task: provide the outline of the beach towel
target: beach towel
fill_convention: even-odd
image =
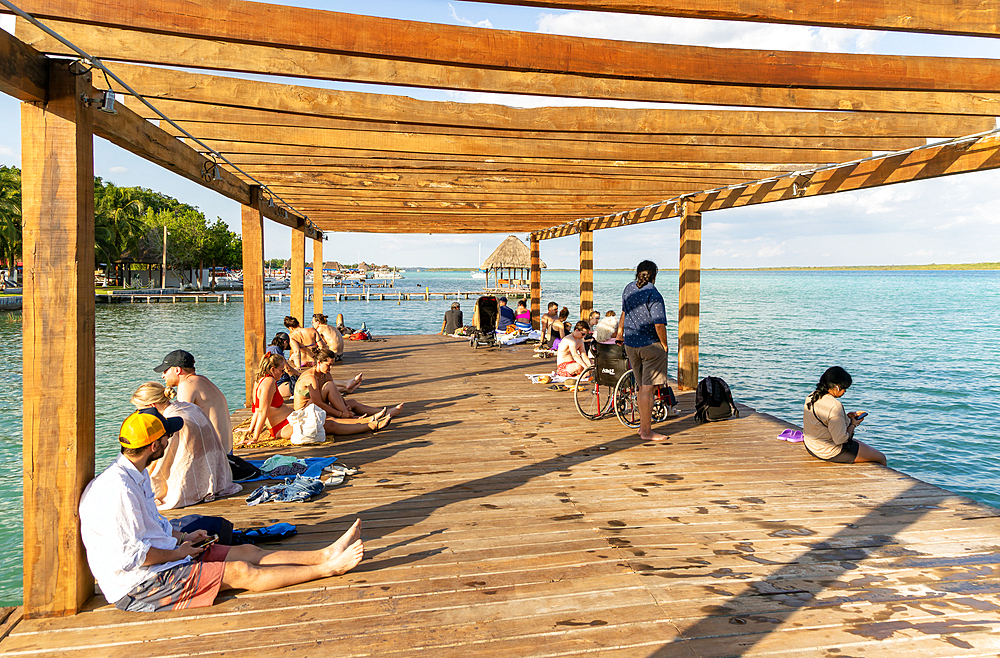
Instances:
[[[325,468],[337,461],[338,457],[324,457],[322,458],[306,458],[307,470],[301,475],[314,478],[320,478]],[[259,468],[264,464],[265,460],[246,460],[251,464]],[[255,478],[244,480],[242,482],[250,482],[262,480],[273,479],[263,475]]]

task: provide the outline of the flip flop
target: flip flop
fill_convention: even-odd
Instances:
[[[785,429],[779,434],[777,438],[791,443],[798,443],[804,441],[803,433],[799,430]]]

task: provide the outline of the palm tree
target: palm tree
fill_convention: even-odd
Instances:
[[[142,199],[136,188],[119,187],[111,183],[103,183],[100,178],[95,178],[95,254],[99,262],[107,263],[109,267],[120,258],[123,252],[136,248],[140,240],[145,234],[147,226],[144,220],[145,207]]]
[[[22,251],[22,232],[23,224],[21,200],[21,171],[15,167],[0,166],[0,261],[4,262],[7,268],[16,275],[16,263],[20,259]]]

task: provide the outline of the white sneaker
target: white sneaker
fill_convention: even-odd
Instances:
[[[670,419],[679,417],[680,414],[677,408],[675,406],[671,407],[668,407],[667,410],[666,418]]]

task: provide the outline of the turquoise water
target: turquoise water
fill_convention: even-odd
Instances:
[[[721,376],[730,384],[738,401],[800,425],[802,402],[826,367],[840,364],[853,374],[855,383],[844,399],[846,407],[871,411],[858,437],[885,451],[893,468],[1000,507],[999,402],[995,392],[1000,381],[1000,272],[851,272],[704,272],[702,280],[700,376]],[[168,351],[183,347],[195,355],[199,372],[210,377],[226,394],[233,409],[241,403],[243,392],[242,303],[224,304],[151,304],[97,306],[97,468],[100,472],[117,454],[116,429],[131,408],[127,400],[138,384],[157,377],[151,370]],[[0,413],[0,606],[21,602],[21,379],[20,322],[0,313]],[[375,335],[436,333],[450,301],[326,302],[325,311],[332,318],[343,312],[348,325],[356,328],[364,321]],[[396,286],[403,290],[475,290],[476,284],[466,272],[410,272]],[[577,307],[578,278],[576,272],[544,272],[542,301]],[[624,271],[595,273],[595,305],[598,310],[619,309],[621,290],[632,276]],[[279,330],[290,305],[286,302],[266,305],[269,336]],[[669,317],[676,298],[676,272],[663,271],[657,286],[667,299]],[[676,319],[667,327],[672,344],[676,344]],[[460,301],[469,323],[473,301]]]

